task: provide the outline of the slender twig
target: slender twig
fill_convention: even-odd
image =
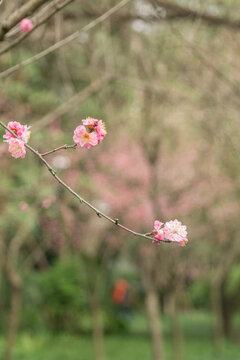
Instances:
[[[75,32],[63,39],[57,42],[48,48],[25,60],[15,65],[0,73],[0,78],[3,78],[8,76],[20,69],[24,66],[30,64],[59,49],[77,39],[78,39],[81,33],[86,33],[97,25],[103,22],[112,15],[125,5],[131,1],[132,0],[123,0],[118,3],[118,4],[111,8],[106,12],[83,27],[83,28]]]
[[[50,12],[49,12],[43,17],[39,19],[40,15],[41,14],[37,14],[33,19],[34,23],[34,27],[28,32],[24,33],[19,37],[1,49],[0,50],[0,55],[4,54],[5,53],[11,49],[19,44],[33,32],[41,25],[47,21],[49,19],[55,14],[62,9],[75,0],[67,0],[62,4],[54,4],[54,6],[51,10]],[[49,4],[48,6],[51,5],[53,4]]]
[[[61,4],[61,0],[51,0],[51,2],[41,8],[40,9],[36,14],[28,18],[30,18],[30,19],[34,24],[37,23],[40,18],[47,13],[47,15],[52,8],[54,8],[56,9],[63,6],[67,0],[63,0],[63,4]],[[8,39],[20,32],[21,30],[19,26],[19,24],[18,24],[13,28],[6,34],[5,35],[4,39]]]
[[[80,201],[81,204],[84,204],[95,212],[98,217],[103,218],[114,224],[118,227],[128,232],[137,237],[140,237],[149,240],[153,241],[153,238],[149,236],[135,231],[130,229],[122,224],[121,224],[117,218],[112,218],[98,209],[90,203],[77,193],[68,185],[57,175],[55,170],[52,167],[38,151],[29,145],[25,144],[26,148],[29,150],[42,161],[49,171],[50,173],[58,182],[61,185],[69,192]],[[1,121],[0,120],[0,125],[5,129],[11,133],[15,138],[21,139],[11,130]],[[170,243],[170,241],[168,240],[162,240],[161,243]]]
[[[143,235],[147,236],[153,236],[155,234],[153,232],[149,232]]]
[[[76,148],[77,145],[76,144],[70,145],[64,144],[66,145],[63,145],[50,151],[40,154],[43,157],[49,155],[58,151],[64,149]]]

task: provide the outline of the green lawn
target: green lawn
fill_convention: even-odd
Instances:
[[[37,334],[31,335],[27,333],[19,335],[15,349],[14,360],[89,360],[94,359],[92,345],[91,336],[63,335]],[[205,314],[197,314],[191,315],[186,314],[182,319],[185,335],[184,348],[185,354],[184,360],[240,360],[240,346],[233,342],[226,342],[221,356],[215,356],[211,339],[210,317]],[[105,337],[105,346],[106,358],[109,360],[152,360],[151,345],[147,333],[147,324],[144,316],[138,316],[133,321],[129,334],[119,335],[109,335]],[[169,319],[165,319],[164,324],[165,344],[165,348],[168,360],[172,359],[172,345]],[[0,355],[3,350],[3,341],[1,338],[0,345]]]

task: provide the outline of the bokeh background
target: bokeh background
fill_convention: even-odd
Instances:
[[[189,244],[184,248],[170,244],[156,246],[141,238],[137,238],[110,224],[79,203],[56,182],[31,152],[23,159],[14,160],[9,154],[5,143],[0,143],[0,353],[3,360],[138,360],[240,360],[240,245],[239,241],[240,223],[240,124],[239,120],[240,98],[240,3],[236,0],[150,1],[134,0],[88,32],[82,32],[74,42],[21,69],[10,76],[1,79],[0,110],[2,122],[16,121],[33,126],[30,144],[41,152],[72,142],[73,130],[88,116],[106,121],[108,133],[102,144],[89,150],[63,150],[49,156],[48,160],[66,182],[97,207],[137,231],[145,233],[151,231],[155,218],[164,221],[177,218],[189,227]],[[0,71],[4,70],[37,53],[82,27],[118,3],[114,0],[92,1],[75,0],[54,15],[24,40],[0,57]],[[24,1],[3,1],[0,7],[1,21],[22,5]],[[21,36],[18,26],[1,44],[1,49]]]

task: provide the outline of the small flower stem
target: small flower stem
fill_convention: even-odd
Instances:
[[[40,154],[43,157],[51,154],[63,149],[67,149],[74,148],[72,149],[76,148],[77,145],[76,144],[70,145],[64,144],[66,145],[63,145],[59,147],[44,153]]]
[[[153,236],[155,234],[152,232],[150,232],[143,235],[147,236]]]

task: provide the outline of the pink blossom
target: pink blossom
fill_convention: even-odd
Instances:
[[[98,139],[98,143],[101,143],[103,139],[106,135],[107,133],[104,122],[101,120],[100,119],[97,123],[97,124],[95,128],[97,133]]]
[[[22,125],[18,122],[14,121],[16,122],[9,122],[7,126],[11,130],[23,141],[26,143],[27,143],[30,137],[31,132],[29,129],[31,128],[26,125]],[[10,132],[6,130],[5,134],[3,137],[7,142],[12,138],[16,138]]]
[[[33,26],[33,25],[32,21],[28,18],[25,18],[21,20],[20,23],[20,27],[23,32],[28,32],[32,30]]]
[[[78,126],[75,130],[73,139],[76,144],[81,147],[90,148],[102,142],[103,139],[107,133],[105,126],[102,120],[98,120],[90,117],[87,118],[82,120],[83,125]]]
[[[153,234],[155,235],[154,238],[153,243],[159,245],[161,241],[165,239],[170,241],[173,242],[177,242],[182,246],[183,246],[188,242],[186,226],[182,225],[182,223],[176,219],[165,223],[165,224],[157,220],[154,223],[154,227]]]
[[[188,242],[187,235],[187,229],[185,225],[182,225],[182,223],[176,219],[165,223],[163,230],[164,230],[165,238],[171,241],[176,242],[183,246]]]
[[[23,141],[16,138],[10,138],[8,141],[9,147],[9,151],[14,158],[24,158],[26,154],[26,150]]]
[[[103,139],[107,133],[104,122],[101,120],[99,120],[89,117],[86,119],[82,120],[83,125],[87,126],[90,132],[96,131],[98,139],[98,144],[102,142]]]
[[[90,130],[92,128],[97,124],[98,120],[90,117],[86,118],[88,119],[83,119],[82,121],[83,125],[88,126]]]
[[[156,240],[154,240],[153,238],[152,243],[156,245],[160,245],[160,242]]]
[[[158,242],[162,240],[164,240],[165,235],[162,227],[163,225],[163,223],[157,220],[154,223],[154,227],[153,234],[155,234],[154,239],[158,240],[160,240],[158,241],[153,240],[154,245],[155,244],[159,244],[160,243]]]
[[[88,149],[98,144],[98,140],[96,132],[89,132],[87,131],[85,126],[84,125],[80,125],[75,129],[73,139],[76,144],[80,147],[84,147]]]

